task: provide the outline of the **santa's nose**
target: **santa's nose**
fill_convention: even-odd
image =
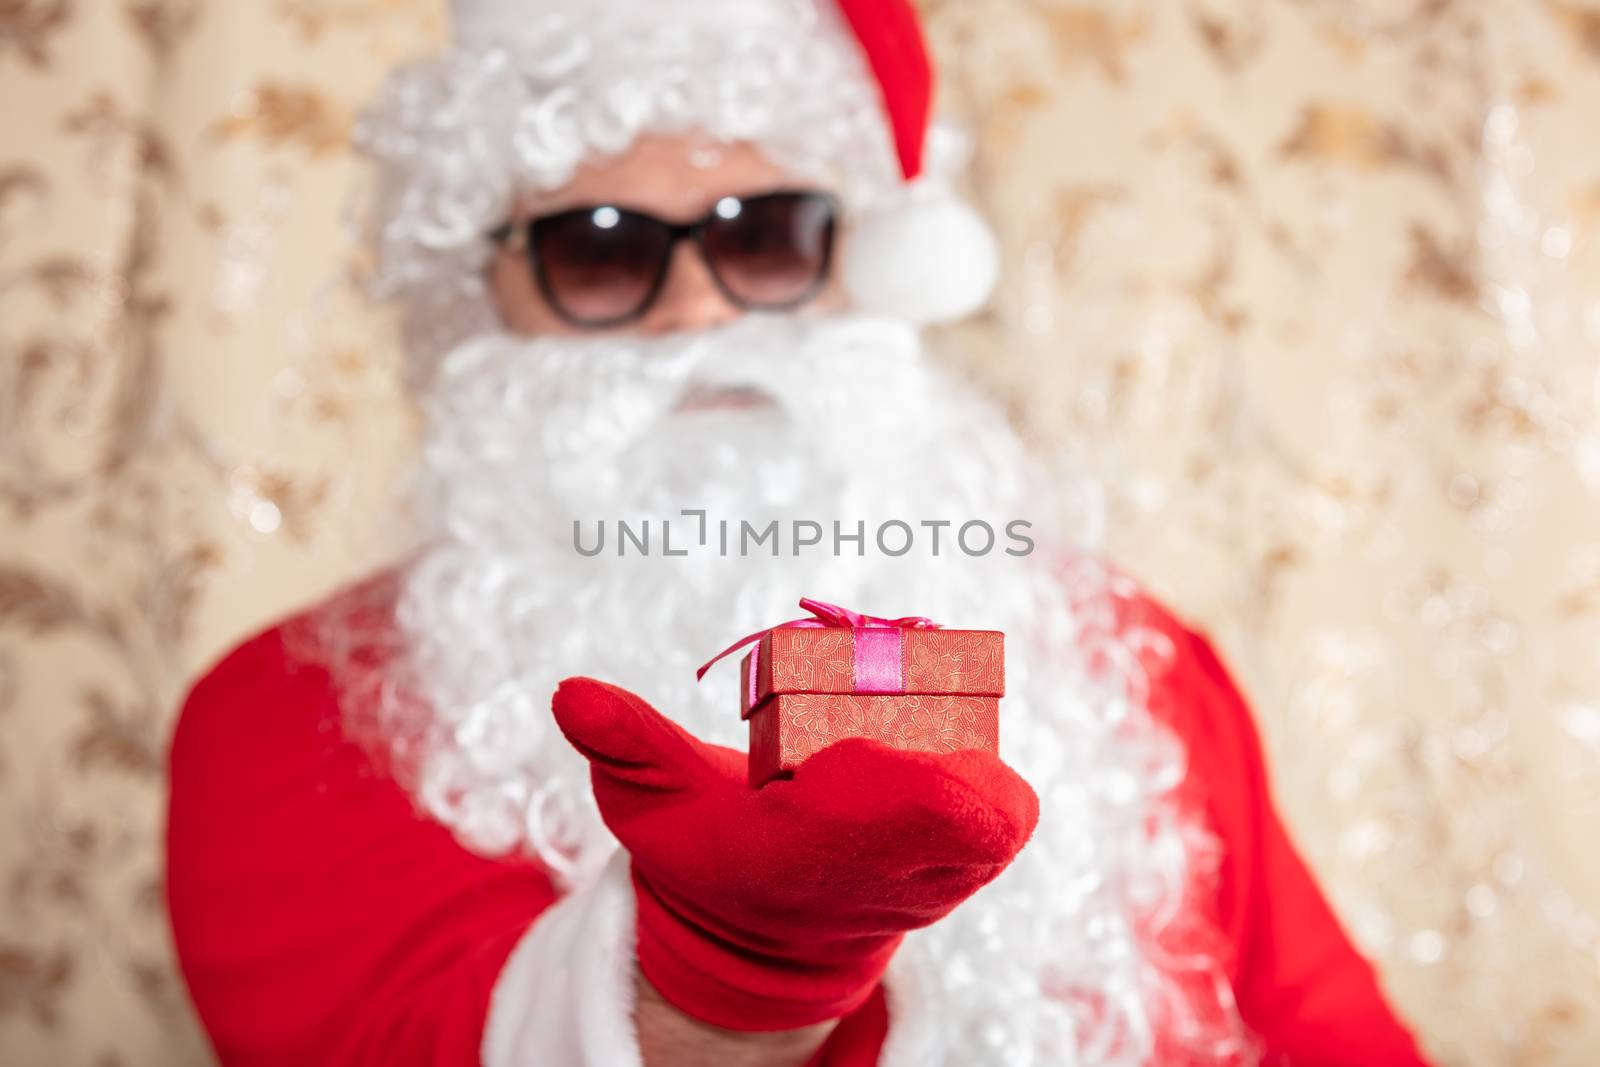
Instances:
[[[641,332],[652,335],[711,328],[725,324],[742,314],[719,288],[698,248],[687,240],[677,246],[660,296],[639,325]]]

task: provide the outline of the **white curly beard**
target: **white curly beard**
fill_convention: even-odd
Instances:
[[[881,615],[928,615],[946,625],[1006,631],[1008,694],[1002,705],[1002,754],[1037,790],[1043,807],[1039,833],[1008,872],[941,923],[907,939],[937,997],[945,1064],[1142,1064],[1151,1060],[1159,1021],[1204,1063],[1239,1052],[1228,984],[1208,958],[1174,958],[1153,940],[1180,918],[1205,843],[1165,799],[1184,774],[1183,748],[1143,708],[1144,679],[1111,618],[1111,577],[1064,549],[1057,499],[997,412],[930,364],[913,329],[892,322],[857,318],[748,317],[731,328],[684,338],[536,340],[490,334],[452,351],[424,399],[427,430],[412,497],[425,544],[401,577],[398,616],[404,649],[378,685],[378,721],[405,780],[428,810],[479,852],[532,851],[569,885],[583,884],[616,845],[594,809],[586,763],[558,734],[547,705],[559,679],[588,674],[632,688],[706,740],[743,747],[733,663],[695,684],[695,667],[734,638],[792,618],[802,595]],[[865,556],[833,554],[832,544],[739,556],[737,524],[769,521],[866,522]],[[578,554],[573,527],[652,519],[652,555]],[[994,552],[974,559],[952,544],[955,528],[976,518],[1002,532]],[[880,553],[872,531],[897,518],[918,532],[914,550],[897,559]],[[1029,519],[1040,548],[1026,559],[1005,554],[1005,524]],[[733,554],[720,555],[715,524],[725,518],[735,528]],[[711,528],[706,547],[682,509],[705,509]],[[951,520],[934,558],[923,520]],[[687,555],[666,557],[659,540],[664,518]],[[709,396],[742,402],[695,406]]]

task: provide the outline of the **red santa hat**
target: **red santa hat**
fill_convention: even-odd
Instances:
[[[550,142],[552,128],[567,120],[582,130],[571,140],[588,151],[618,150],[646,128],[699,126],[715,138],[754,140],[785,164],[783,140],[811,139],[807,154],[863,157],[860,132],[874,124],[899,164],[892,181],[864,196],[858,188],[842,188],[850,215],[840,267],[847,288],[861,308],[921,323],[956,320],[978,309],[987,299],[998,274],[997,246],[986,223],[956,195],[936,145],[929,143],[935,73],[913,0],[698,0],[692,5],[650,0],[452,0],[452,26],[457,56],[504,52],[522,80],[543,95],[520,106],[516,123],[538,129],[528,136]],[[393,143],[409,147],[407,167],[423,172],[396,205],[404,214],[468,171],[480,177],[496,168],[462,162],[453,175],[440,162],[485,151],[465,143],[455,150],[436,140],[442,113],[492,123],[498,103],[485,88],[476,101],[444,85],[437,70],[388,102],[398,112],[411,100],[411,114],[395,116],[413,128]],[[459,196],[416,226],[436,238],[468,202]],[[561,178],[560,152],[542,146],[517,163],[535,162]],[[485,64],[458,79],[486,86],[496,72]],[[542,175],[523,174],[521,186],[548,184]],[[839,158],[840,168],[861,167],[860,160]],[[562,78],[577,88],[564,99]],[[369,134],[366,147],[385,155]]]
[[[953,321],[978,309],[988,299],[998,276],[998,252],[992,233],[981,217],[935,177],[909,190],[901,202],[876,211],[856,227],[843,260],[844,282],[859,304],[920,322]],[[919,17],[911,0],[837,0],[863,50],[880,91],[905,182],[915,184],[924,173],[933,102],[934,70]]]
[[[910,0],[837,0],[868,61],[881,92],[903,174],[908,181],[916,179],[923,169],[923,155],[932,111],[934,72],[917,12]]]

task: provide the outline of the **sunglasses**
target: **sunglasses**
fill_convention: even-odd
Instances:
[[[741,310],[788,310],[808,302],[825,286],[832,264],[838,213],[836,198],[818,191],[778,191],[749,197],[723,197],[703,219],[680,223],[609,204],[587,206],[504,225],[488,234],[495,243],[527,255],[538,287],[554,312],[568,324],[587,329],[611,328],[635,322],[648,312],[663,291],[674,251],[681,240],[694,241],[719,291]]]

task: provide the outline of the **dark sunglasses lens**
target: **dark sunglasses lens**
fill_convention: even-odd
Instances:
[[[793,305],[813,295],[825,280],[831,260],[836,214],[831,199],[820,194],[772,194],[741,201],[725,200],[703,236],[709,263],[724,287],[739,301],[751,308],[776,308]]]
[[[533,229],[533,254],[549,300],[564,317],[580,323],[601,325],[625,320],[639,314],[658,285],[670,251],[671,233],[663,225],[608,206],[540,220]]]

